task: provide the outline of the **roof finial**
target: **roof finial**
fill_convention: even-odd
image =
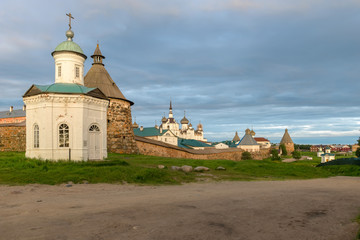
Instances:
[[[70,12],[69,14],[65,14],[69,17],[69,28],[66,32],[66,36],[68,41],[72,41],[73,36],[74,38],[74,33],[71,29],[71,19],[74,19],[72,15],[71,14]]]
[[[185,109],[184,112],[184,118],[186,114],[186,113]]]
[[[74,18],[70,12],[69,14],[65,14],[69,17],[69,30],[71,30],[71,19],[75,19]]]
[[[170,108],[168,109],[172,110],[172,102],[170,97]]]

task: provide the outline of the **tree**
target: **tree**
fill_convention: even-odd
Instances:
[[[359,147],[360,145],[360,136],[359,139],[357,140],[358,142]]]
[[[282,155],[284,155],[284,156],[288,154],[287,151],[286,146],[283,144],[280,145],[282,151]]]
[[[279,157],[278,150],[276,149],[272,149],[271,152],[271,160],[279,160],[282,158]]]
[[[245,151],[245,152],[242,153],[242,160],[252,160],[252,156],[250,152]]]
[[[360,157],[360,147],[359,147],[358,147],[355,153],[356,156],[359,157]],[[358,145],[360,146],[360,136],[359,139],[356,141],[358,141]]]
[[[301,152],[297,151],[294,151],[292,154],[293,158],[298,159],[302,158],[301,157]]]

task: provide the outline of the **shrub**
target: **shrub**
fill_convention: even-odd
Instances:
[[[276,149],[272,149],[271,152],[271,160],[279,160],[282,158],[279,157],[278,150]]]
[[[294,151],[292,154],[293,158],[298,159],[302,158],[301,157],[301,153],[298,151]]]
[[[360,147],[358,147],[355,153],[356,156],[359,157],[360,157]]]
[[[286,148],[287,147],[283,144],[280,145],[282,151],[282,155],[284,155],[284,156],[288,154]]]
[[[252,157],[250,152],[245,151],[245,152],[242,153],[242,160],[252,160]]]

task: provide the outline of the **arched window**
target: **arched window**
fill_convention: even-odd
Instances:
[[[89,129],[90,132],[100,132],[100,130],[98,126],[96,125],[91,125]]]
[[[59,127],[59,147],[69,147],[69,128],[67,124],[61,124]]]
[[[39,148],[39,127],[36,123],[34,126],[34,148]]]

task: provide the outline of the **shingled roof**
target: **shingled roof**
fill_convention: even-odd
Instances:
[[[285,129],[285,132],[281,140],[280,144],[290,143],[294,143],[293,142],[288,132],[288,129]]]
[[[132,105],[135,104],[131,101],[127,100],[109,74],[105,68],[103,62],[102,64],[102,59],[106,58],[102,54],[100,50],[98,44],[95,50],[94,55],[90,56],[94,59],[94,63],[84,78],[84,83],[86,87],[94,88],[98,88],[109,98],[113,98],[120,99],[124,100],[128,102]]]
[[[238,145],[259,145],[254,139],[251,135],[251,133],[249,129],[246,129],[244,137],[243,137]]]

